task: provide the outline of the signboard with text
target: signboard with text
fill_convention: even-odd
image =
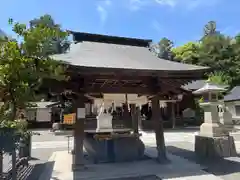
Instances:
[[[63,124],[69,124],[70,125],[75,123],[76,115],[76,113],[71,113],[73,114],[68,114],[64,115],[64,119]]]

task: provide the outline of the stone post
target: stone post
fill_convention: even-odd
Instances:
[[[84,100],[84,96],[82,95],[78,97],[78,98],[74,103],[74,105],[76,113],[76,120],[74,130],[74,146],[73,155],[72,170],[75,171],[81,170],[84,169],[84,162],[83,149],[84,131],[84,122],[86,114],[85,114],[86,112]]]

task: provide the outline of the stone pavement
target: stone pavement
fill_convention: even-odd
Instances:
[[[40,149],[50,149],[63,148],[67,148],[68,146],[68,141],[66,137],[64,136],[55,136],[50,132],[45,132],[45,134],[44,135],[43,132],[41,136],[34,136],[32,144],[32,148],[33,150]],[[165,132],[165,135],[164,133],[166,143],[183,142],[193,142],[194,140],[194,131],[193,133],[189,132]],[[139,132],[143,135],[141,138],[148,146],[154,146],[154,148],[156,144],[155,141],[155,134],[151,132],[147,133],[142,131],[143,132]],[[69,145],[71,149],[73,145],[73,138],[70,138]]]
[[[80,172],[73,173],[71,170],[72,156],[65,151],[59,151],[54,153],[49,160],[44,172],[39,179],[44,180],[100,180],[104,180],[116,178],[122,179],[125,177],[146,176],[151,175],[155,175],[161,179],[166,180],[201,180],[205,178],[209,180],[220,180],[222,179],[203,171],[201,166],[190,162],[189,161],[174,155],[168,154],[169,160],[170,158],[170,163],[166,164],[159,164],[152,159],[141,161],[121,163],[112,164],[108,163],[102,164],[91,164],[87,165],[87,170]],[[156,157],[157,152],[155,148],[151,148],[147,148],[145,153],[152,158]]]
[[[172,130],[168,130],[164,133],[166,146],[167,146],[167,151],[172,154],[179,157],[186,159],[193,164],[200,164],[202,169],[221,178],[225,180],[236,180],[240,179],[240,158],[236,157],[230,160],[225,160],[221,162],[207,163],[203,163],[196,160],[195,155],[193,150],[194,148],[194,137],[198,130],[198,128],[194,129],[185,130],[187,129]],[[46,165],[48,168],[51,163],[46,163],[51,155],[58,151],[67,151],[67,138],[63,136],[54,136],[51,132],[47,131],[40,131],[41,136],[34,136],[32,145],[33,151],[33,157],[38,159],[36,163],[40,162],[40,165],[36,164],[43,169]],[[144,142],[146,146],[151,147],[156,147],[155,134],[152,132],[140,132],[144,134],[141,138]],[[238,152],[240,152],[240,141],[235,141]],[[36,173],[35,177],[39,177],[40,171]],[[37,179],[31,177],[27,180]],[[70,147],[72,147],[72,141],[71,139]],[[187,179],[186,175],[183,179]]]

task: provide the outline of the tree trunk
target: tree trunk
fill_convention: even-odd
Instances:
[[[161,116],[160,106],[158,97],[157,96],[152,99],[152,114],[154,126],[154,128],[156,139],[156,143],[157,147],[156,147],[158,152],[157,161],[163,163],[161,162],[166,162],[167,160],[166,150],[164,136],[163,122]]]

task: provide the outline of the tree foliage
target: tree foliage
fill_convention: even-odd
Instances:
[[[210,36],[218,34],[216,23],[215,21],[209,21],[204,27],[203,32],[204,30],[204,37],[209,36]]]
[[[173,42],[167,38],[162,38],[158,44],[152,44],[150,48],[151,51],[160,58],[170,60],[172,60],[173,55],[171,50],[173,47]]]
[[[0,97],[3,103],[1,107],[1,121],[12,121],[18,118],[17,116],[20,109],[24,109],[29,106],[29,102],[34,101],[36,93],[44,78],[62,79],[65,78],[64,74],[64,70],[60,63],[53,60],[48,56],[54,52],[49,53],[49,47],[53,45],[52,40],[61,40],[66,38],[67,34],[66,32],[60,29],[60,26],[48,26],[45,21],[41,21],[36,24],[21,24],[10,19],[9,23],[19,39],[14,39],[2,38],[0,42],[0,52],[1,50],[0,59]]]
[[[219,31],[218,31],[216,22],[210,20],[203,28],[203,33],[202,37],[200,41],[192,42],[188,42],[182,46],[174,47],[170,40],[163,39],[158,43],[163,45],[158,47],[158,51],[156,50],[154,52],[159,52],[158,56],[166,59],[185,63],[198,65],[207,66],[211,67],[213,73],[209,74],[209,77],[218,81],[221,79],[222,83],[227,84],[231,87],[235,86],[240,84],[240,34],[234,37],[223,34]],[[172,54],[172,59],[166,58],[170,56],[165,54]]]
[[[199,62],[199,51],[200,45],[197,43],[193,42],[189,42],[181,46],[180,46],[176,48],[172,48],[173,56],[174,54],[174,59],[177,61],[186,63],[191,64],[198,64]]]
[[[213,83],[219,85],[228,85],[228,84],[227,80],[222,72],[216,72],[214,73],[210,73],[209,75],[209,79],[208,80]]]
[[[59,54],[64,52],[69,48],[70,44],[70,43],[67,38],[67,36],[51,36],[53,37],[49,38],[49,42],[47,44],[46,49],[46,53],[49,54]],[[38,26],[42,26],[42,25],[49,28],[53,28],[58,31],[61,31],[61,27],[60,25],[55,23],[54,19],[48,14],[44,14],[46,15],[41,16],[30,21],[30,26],[34,28],[35,28]]]

